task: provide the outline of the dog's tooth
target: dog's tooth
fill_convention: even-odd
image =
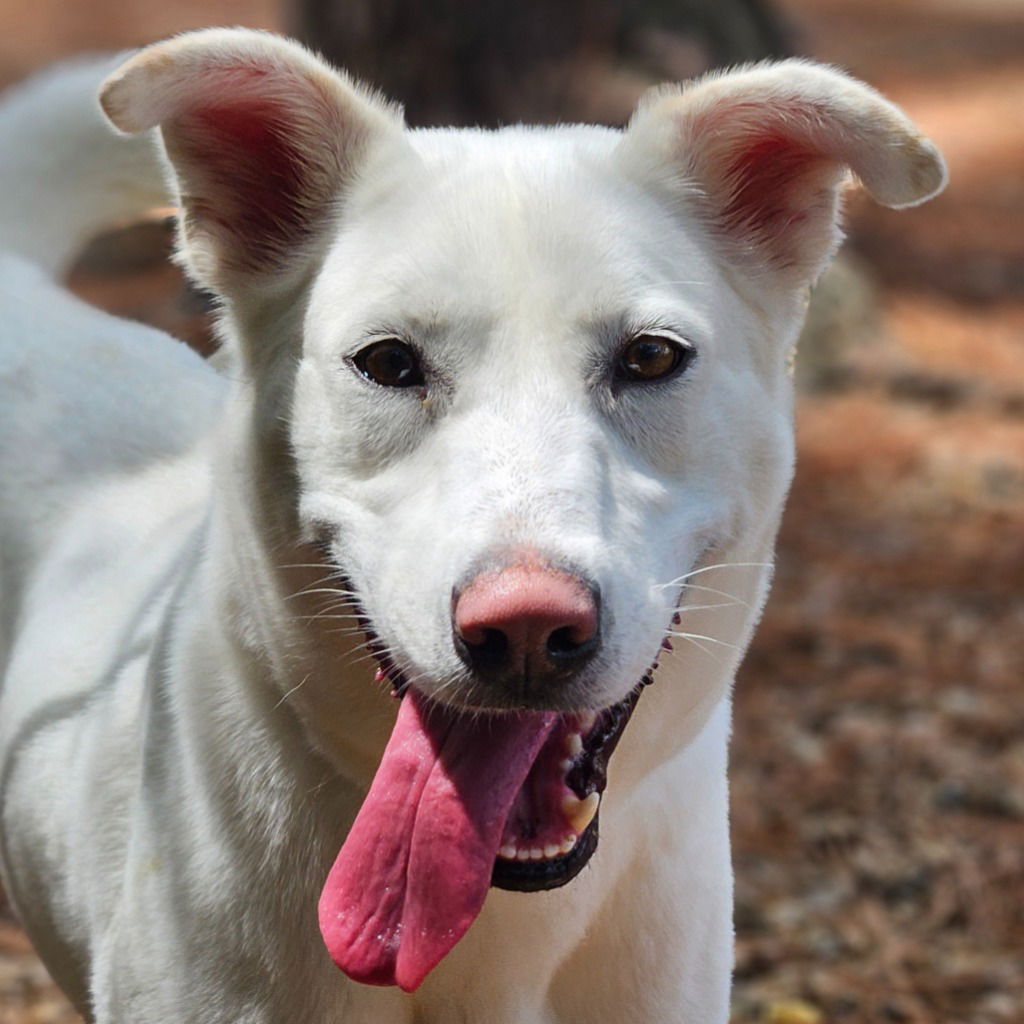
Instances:
[[[498,852],[500,857],[509,860],[514,860],[517,856],[517,847],[513,844],[508,844],[501,847]]]
[[[564,797],[561,804],[561,810],[576,833],[582,833],[594,818],[600,802],[600,793],[592,792],[582,801],[569,793]]]
[[[542,860],[544,857],[544,849],[536,846],[529,851],[530,860]]]
[[[576,732],[572,732],[567,735],[565,741],[565,748],[571,757],[576,757],[583,752],[583,745],[581,733]]]
[[[543,850],[544,856],[549,859],[557,857],[560,853],[560,844],[551,843],[546,845]]]
[[[374,679],[374,683],[379,684],[383,682],[387,679],[387,675],[383,668],[378,667],[376,671]]]
[[[568,834],[563,840],[559,848],[562,855],[569,853],[573,849],[577,842],[577,838],[575,834]]]
[[[567,774],[574,767],[575,761],[571,758],[566,758],[560,762],[559,766],[562,773]]]
[[[597,713],[592,710],[588,709],[578,713],[580,724],[580,731],[585,734],[592,729],[597,719]]]
[[[526,861],[531,859],[531,850],[524,848],[516,849],[515,859],[519,861]]]

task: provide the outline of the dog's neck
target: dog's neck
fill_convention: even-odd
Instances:
[[[195,627],[215,633],[235,651],[235,663],[245,667],[238,683],[246,689],[248,700],[270,705],[272,720],[294,718],[312,756],[319,755],[360,789],[369,784],[394,719],[394,701],[372,682],[375,666],[365,649],[363,636],[346,608],[324,615],[322,588],[331,586],[332,568],[315,545],[304,539],[297,516],[298,484],[288,437],[287,418],[294,358],[283,356],[255,384],[243,379],[233,381],[216,440],[213,510],[209,524],[201,590],[207,611]]]

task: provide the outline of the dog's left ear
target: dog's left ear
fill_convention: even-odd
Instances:
[[[903,113],[868,86],[825,66],[794,60],[713,74],[689,85],[656,88],[643,97],[618,148],[617,158],[633,173],[679,201],[696,203],[732,257],[778,274],[795,286],[811,283],[826,266],[841,238],[838,222],[838,199],[844,171],[851,170],[876,200],[889,207],[911,206],[929,199],[946,185],[946,168],[935,146],[921,136]]]
[[[224,295],[248,286],[265,288],[286,280],[330,225],[341,195],[361,169],[374,145],[401,141],[403,122],[400,111],[332,69],[298,45],[266,33],[244,30],[211,29],[190,33],[144,49],[130,59],[103,84],[99,100],[116,128],[130,134],[159,126],[174,174],[182,216],[182,260],[201,284]]]

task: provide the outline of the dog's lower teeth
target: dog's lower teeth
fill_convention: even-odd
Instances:
[[[507,843],[499,848],[498,857],[507,861],[517,861],[521,862],[557,859],[571,852],[578,842],[578,836],[574,833],[567,833],[561,841],[548,843],[541,847],[520,848],[513,843]]]
[[[575,757],[582,753],[583,749],[582,735],[577,732],[571,732],[566,737],[565,744],[567,752],[573,757]]]

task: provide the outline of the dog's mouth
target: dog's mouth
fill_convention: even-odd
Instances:
[[[600,800],[606,786],[608,763],[639,698],[644,683],[639,684],[624,700],[600,712],[560,715],[519,790],[506,819],[491,876],[491,885],[508,890],[528,892],[559,887],[574,879],[597,849]]]
[[[460,709],[434,702],[415,689],[398,685],[401,702],[397,721],[368,794],[324,885],[319,908],[321,931],[332,959],[349,977],[362,982],[414,990],[463,936],[480,912],[489,887],[528,892],[558,887],[572,880],[588,862],[598,845],[598,815],[610,760],[645,685],[651,683],[654,665],[623,701],[597,712],[520,711],[489,713]],[[386,663],[379,677],[392,678],[393,666]]]

